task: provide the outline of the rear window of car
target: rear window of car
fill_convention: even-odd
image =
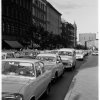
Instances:
[[[55,57],[45,56],[37,56],[36,59],[44,61],[55,62],[56,60],[56,58]]]
[[[82,51],[76,51],[76,54],[82,54],[84,52]]]
[[[68,51],[59,51],[59,55],[64,55],[69,56],[73,56],[73,53]]]
[[[6,58],[15,58],[13,53],[7,53]]]

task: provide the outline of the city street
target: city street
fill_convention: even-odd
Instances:
[[[77,74],[80,70],[84,69],[96,66],[98,66],[98,56],[94,56],[90,55],[86,57],[85,57],[84,61],[77,61],[76,68],[76,70],[74,72],[68,71],[65,72],[63,78],[59,78],[55,84],[52,84],[51,92],[50,92],[49,96],[47,96],[43,95],[39,100],[64,100],[65,97],[67,93],[69,87],[72,80],[76,73]]]

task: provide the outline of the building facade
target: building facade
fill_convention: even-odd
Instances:
[[[32,3],[32,20],[33,24],[35,24],[37,26],[42,26],[46,31],[46,0],[33,0]]]
[[[96,34],[94,33],[82,33],[80,34],[79,35],[79,42],[83,45],[85,46],[86,42],[91,41],[97,40],[96,39]]]
[[[59,13],[48,1],[47,4],[47,31],[54,34],[61,34],[61,13]]]
[[[32,0],[2,0],[2,40],[15,41],[19,41],[23,43],[28,41],[24,41],[27,39],[25,38],[29,36],[31,37],[30,31],[30,27],[32,23],[32,13],[31,15],[32,9]],[[4,46],[3,43],[2,46]]]
[[[88,49],[89,48],[94,48],[98,49],[98,45],[99,47],[98,43],[98,39],[92,41],[88,41],[86,45]]]
[[[62,33],[61,33],[63,37],[66,41],[65,40],[66,44],[67,47],[71,47],[75,48],[76,47],[77,39],[77,27],[75,23],[73,24],[69,23],[65,21],[62,21]]]

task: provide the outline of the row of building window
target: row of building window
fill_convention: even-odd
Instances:
[[[31,0],[27,0],[27,3],[26,0],[10,0],[13,2],[29,10],[31,10]],[[30,1],[30,2],[29,3],[29,1]]]
[[[88,41],[95,40],[95,37],[80,37],[81,42],[83,40]]]
[[[35,5],[36,5],[41,9],[44,11],[46,11],[46,4],[45,4],[39,0],[35,0]]]
[[[12,10],[12,7],[8,6],[4,7],[4,5],[2,11],[3,9],[3,15],[11,17],[15,19],[18,19],[25,22],[30,22],[31,20],[30,16],[32,16],[27,13],[29,12],[27,12],[22,9],[22,10],[14,8]]]
[[[39,9],[35,9],[35,15],[36,17],[45,21],[46,19],[45,15],[46,17],[46,15],[38,10]]]
[[[25,34],[25,28],[23,27],[19,27],[17,24],[15,27],[15,24],[6,23],[2,23],[2,33],[8,35],[20,35],[21,36]]]

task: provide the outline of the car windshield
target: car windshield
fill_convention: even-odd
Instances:
[[[44,61],[55,62],[56,61],[55,57],[45,56],[37,56],[36,59]]]
[[[2,74],[7,75],[18,75],[16,76],[20,75],[22,76],[33,77],[35,74],[34,68],[32,64],[32,63],[25,62],[21,62],[9,61],[3,61],[2,64]]]
[[[82,51],[76,51],[76,54],[82,54],[84,52]]]
[[[59,54],[60,55],[72,56],[73,56],[73,53],[72,52],[64,51],[60,51]]]

